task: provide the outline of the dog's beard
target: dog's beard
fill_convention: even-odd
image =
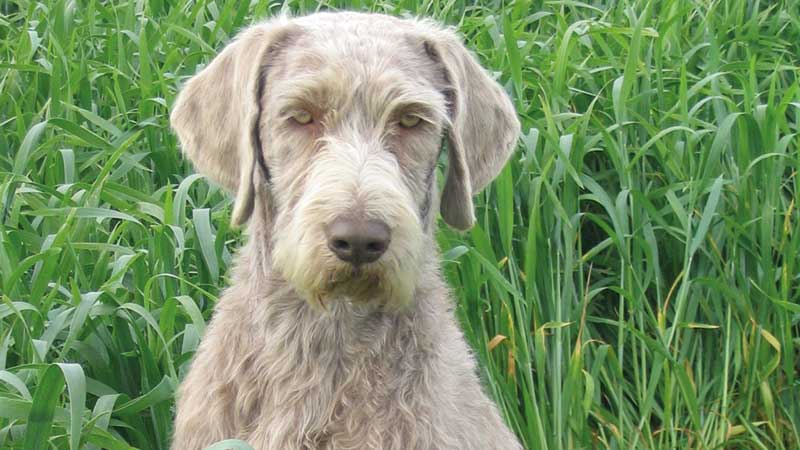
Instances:
[[[328,301],[335,301],[339,299],[348,299],[354,303],[373,303],[382,304],[389,303],[392,296],[392,290],[391,282],[380,269],[361,267],[355,267],[343,264],[339,267],[322,274],[323,279],[313,294],[312,298],[322,306]]]
[[[296,279],[290,280],[301,295],[313,305],[325,309],[331,302],[346,301],[355,304],[371,305],[385,308],[398,309],[407,305],[412,301],[414,288],[416,280],[416,273],[407,275],[396,273],[388,274],[384,268],[372,265],[360,267],[355,267],[344,264],[335,264],[333,268],[321,271],[315,276],[309,277],[303,280]]]

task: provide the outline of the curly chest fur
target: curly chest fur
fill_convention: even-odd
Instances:
[[[276,308],[276,314],[294,317],[264,317],[268,330],[253,334],[262,338],[248,341],[253,344],[262,339],[260,345],[236,345],[230,349],[242,361],[226,388],[245,439],[258,448],[310,448],[314,449],[381,448],[435,448],[436,400],[439,394],[432,389],[439,377],[437,360],[440,349],[433,345],[433,340],[419,329],[419,319],[415,314],[393,315],[359,310],[347,305],[334,305],[325,315],[312,310],[304,303],[297,303],[295,307]],[[408,443],[408,435],[416,436],[420,443]]]

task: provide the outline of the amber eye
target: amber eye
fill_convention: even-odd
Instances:
[[[400,126],[404,128],[412,128],[416,126],[421,122],[421,118],[419,116],[412,114],[404,114],[399,121]]]
[[[300,110],[292,115],[292,119],[296,122],[301,125],[305,125],[311,123],[313,119],[311,113],[305,110]]]

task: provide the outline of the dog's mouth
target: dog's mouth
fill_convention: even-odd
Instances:
[[[382,297],[386,295],[385,278],[376,267],[363,266],[344,266],[328,274],[317,293],[318,300],[323,304],[332,300],[345,299],[358,303],[365,303],[380,302]]]

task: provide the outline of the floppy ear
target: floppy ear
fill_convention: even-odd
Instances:
[[[446,30],[440,30],[435,37],[427,41],[426,50],[432,58],[443,64],[448,85],[446,93],[449,103],[451,125],[448,131],[448,171],[441,201],[441,214],[446,223],[457,229],[464,230],[471,228],[474,222],[474,209],[471,197],[481,191],[502,169],[516,144],[521,129],[513,105],[502,87],[490,77],[455,34]]]
[[[193,163],[197,170],[235,194],[232,224],[239,225],[246,222],[253,210],[254,200],[253,172],[260,152],[259,123],[263,68],[268,64],[269,54],[288,33],[287,20],[280,18],[253,26],[240,33],[209,65],[189,80],[178,96],[170,116],[171,125],[177,134],[184,153]]]

